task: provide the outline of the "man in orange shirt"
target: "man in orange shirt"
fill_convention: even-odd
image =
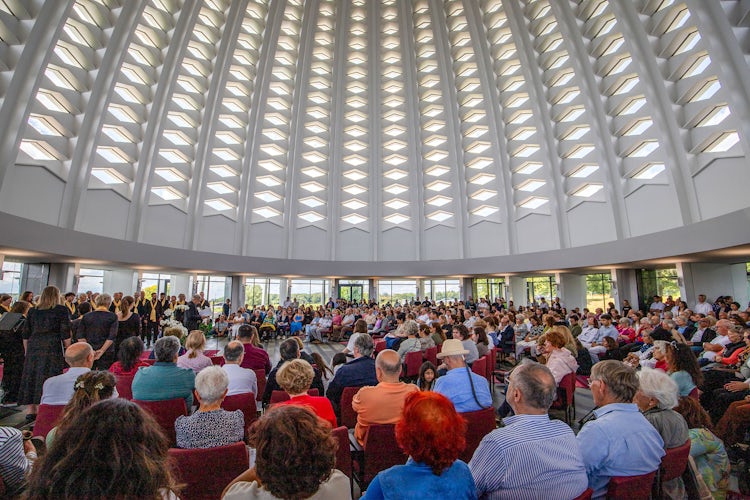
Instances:
[[[395,424],[400,418],[406,396],[412,392],[418,391],[417,386],[398,381],[401,371],[401,362],[397,352],[389,348],[380,352],[376,359],[376,377],[379,382],[377,386],[363,386],[354,397],[352,403],[352,407],[357,413],[357,421],[354,433],[359,444],[363,446],[370,424]]]

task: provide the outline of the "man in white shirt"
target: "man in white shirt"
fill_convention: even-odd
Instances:
[[[70,345],[65,352],[65,361],[70,367],[67,372],[60,375],[49,378],[44,382],[42,395],[40,403],[51,405],[66,405],[70,400],[74,393],[74,386],[77,378],[81,375],[90,371],[94,361],[94,352],[92,348],[88,343],[83,342],[79,342]]]
[[[238,341],[231,341],[225,346],[223,355],[225,359],[225,363],[223,367],[229,378],[229,382],[227,396],[244,393],[252,393],[257,395],[257,378],[254,370],[243,368],[240,365],[244,357],[244,345]]]
[[[707,360],[707,362],[714,362],[716,355],[724,350],[724,348],[731,342],[728,336],[729,330],[732,326],[732,323],[726,319],[721,319],[716,323],[715,328],[717,334],[715,338],[709,342],[703,343],[703,348],[704,350],[699,359],[700,366],[705,366],[706,362],[700,360]]]
[[[693,309],[695,313],[707,315],[714,310],[713,309],[710,303],[706,301],[706,297],[703,293],[698,296],[698,301],[695,305],[694,309]]]
[[[653,296],[653,301],[649,307],[649,311],[653,313],[655,312],[660,314],[664,311],[665,307],[665,305],[662,301],[661,297],[657,295]]]

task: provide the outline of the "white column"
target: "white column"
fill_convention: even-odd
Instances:
[[[622,311],[623,301],[628,300],[632,308],[637,310],[640,309],[640,298],[638,294],[638,288],[637,284],[636,273],[634,269],[618,269],[612,268],[610,272],[613,283],[613,296],[615,304],[619,311]],[[649,298],[643,298],[646,300]]]
[[[577,306],[583,309],[586,305],[586,276],[577,274],[559,273],[556,277],[559,284],[558,291],[558,295],[564,305],[569,311]]]
[[[520,306],[526,306],[528,301],[526,278],[519,276],[510,276],[507,281],[510,287],[510,295],[509,300],[513,301],[516,308]]]
[[[103,281],[103,289],[104,293],[112,294],[116,292],[121,292],[126,295],[134,292],[137,287],[137,273],[131,269],[110,269],[104,270]]]

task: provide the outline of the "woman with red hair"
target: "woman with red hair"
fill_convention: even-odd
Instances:
[[[401,418],[394,429],[399,446],[410,456],[406,464],[392,467],[379,473],[369,485],[363,500],[384,499],[387,491],[389,499],[451,498],[453,500],[477,499],[475,484],[467,464],[457,458],[466,446],[465,440],[466,422],[455,410],[451,401],[441,394],[433,392],[415,392],[407,396]]]

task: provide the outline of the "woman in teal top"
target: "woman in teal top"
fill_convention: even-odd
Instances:
[[[684,397],[689,396],[696,387],[702,384],[703,378],[696,358],[689,346],[685,344],[679,343],[673,341],[666,346],[666,358],[669,376],[677,383],[679,390],[679,396]]]
[[[727,454],[722,441],[712,433],[710,416],[700,405],[697,400],[690,398],[681,398],[679,403],[675,410],[683,416],[689,428],[689,435],[691,443],[690,456],[694,459],[696,466],[709,490],[716,500],[722,500],[726,498],[729,480],[729,470],[730,466]]]

